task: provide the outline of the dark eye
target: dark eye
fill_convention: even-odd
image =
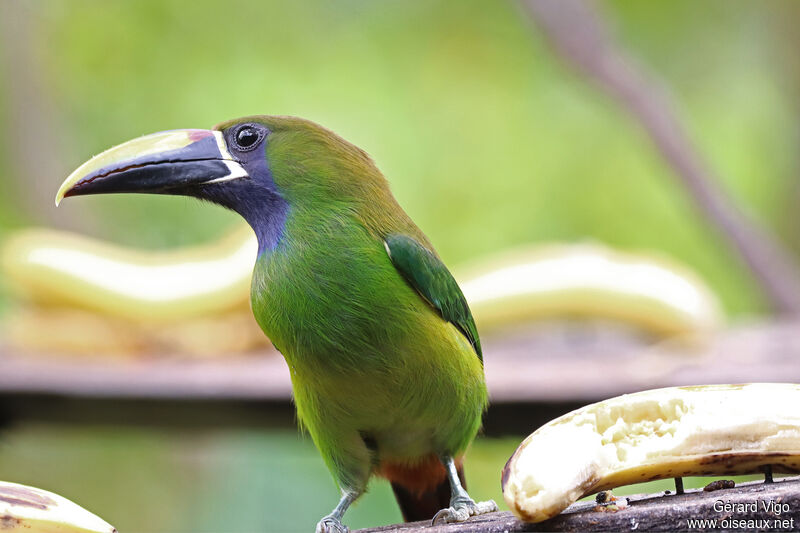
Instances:
[[[262,132],[257,129],[256,127],[247,125],[240,128],[235,134],[236,143],[240,149],[249,149],[254,147],[262,137]]]

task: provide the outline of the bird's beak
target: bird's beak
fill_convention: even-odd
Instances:
[[[188,129],[160,132],[134,139],[109,149],[87,161],[72,173],[61,186],[56,197],[56,206],[65,197],[82,195],[108,193],[150,193],[179,194],[188,192],[198,186],[249,177],[245,169],[229,152],[221,131]]]

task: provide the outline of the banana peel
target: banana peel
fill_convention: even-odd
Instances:
[[[739,385],[717,385],[665,388],[620,396],[581,408],[545,424],[522,442],[503,469],[502,486],[505,501],[514,514],[525,521],[538,522],[553,517],[583,496],[625,485],[660,479],[691,476],[754,474],[769,465],[775,472],[800,473],[800,384],[756,383]]]
[[[0,531],[7,532],[46,533],[116,533],[116,529],[105,521],[69,500],[51,492],[28,486],[7,482],[0,482]]]

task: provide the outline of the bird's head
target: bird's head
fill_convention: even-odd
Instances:
[[[286,218],[291,210],[313,210],[322,213],[338,207],[357,211],[377,196],[384,197],[388,194],[388,185],[367,154],[330,131],[310,121],[294,117],[252,116],[224,122],[210,130],[194,129],[165,131],[134,139],[109,149],[84,163],[65,180],[56,195],[56,205],[65,197],[110,193],[148,193],[190,196],[213,202],[238,212],[255,230],[262,248],[273,248],[282,236]]]

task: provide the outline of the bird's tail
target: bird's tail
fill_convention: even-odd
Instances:
[[[444,466],[436,456],[432,455],[416,465],[406,465],[395,463],[383,463],[378,474],[389,480],[404,519],[407,522],[432,519],[439,510],[450,507],[451,489]],[[457,471],[462,484],[466,488],[463,467],[463,463],[460,459],[456,461]]]

